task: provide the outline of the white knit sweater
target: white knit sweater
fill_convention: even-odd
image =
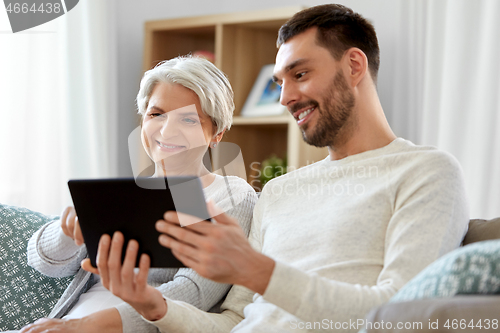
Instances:
[[[228,309],[221,314],[208,314],[182,302],[167,300],[168,311],[165,317],[153,323],[164,332],[303,332],[333,330],[337,328],[344,332],[355,332],[362,328],[356,320],[362,320],[370,309],[385,302],[422,269],[442,255],[458,247],[467,229],[469,218],[461,168],[453,157],[432,147],[416,146],[400,137],[384,147],[333,161],[328,158],[273,180],[266,185],[255,208],[250,240],[255,248],[275,260],[276,265],[264,295],[255,294],[241,286],[234,286],[222,307]]]

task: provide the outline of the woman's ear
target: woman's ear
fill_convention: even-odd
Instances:
[[[216,141],[216,143],[219,143],[221,140],[226,130],[226,128],[223,129],[223,130],[214,136],[214,141]]]

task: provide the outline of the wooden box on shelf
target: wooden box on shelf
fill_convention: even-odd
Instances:
[[[276,44],[277,33],[281,25],[302,8],[297,6],[270,10],[194,17],[151,21],[145,22],[145,43],[143,69],[145,71],[153,67],[161,61],[202,50],[214,53],[216,66],[226,73],[234,90],[235,112],[233,127],[224,135],[224,141],[232,142],[240,146],[245,164],[247,181],[258,188],[258,165],[273,153],[280,157],[287,157],[288,166],[295,169],[326,157],[327,150],[309,146],[302,141],[301,134],[293,118],[289,114],[267,117],[239,117],[241,110],[263,65],[274,63],[277,51]],[[218,167],[216,159],[214,167]]]

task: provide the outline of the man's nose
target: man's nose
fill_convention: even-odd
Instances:
[[[286,107],[288,108],[292,105],[299,100],[299,92],[295,84],[289,83],[284,83],[284,81],[281,87],[280,102],[280,103]]]

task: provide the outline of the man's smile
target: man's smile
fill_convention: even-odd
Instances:
[[[297,121],[297,123],[299,126],[307,122],[311,115],[316,109],[316,107],[314,106],[309,106],[311,107],[304,108],[298,111],[293,114],[294,117]]]

